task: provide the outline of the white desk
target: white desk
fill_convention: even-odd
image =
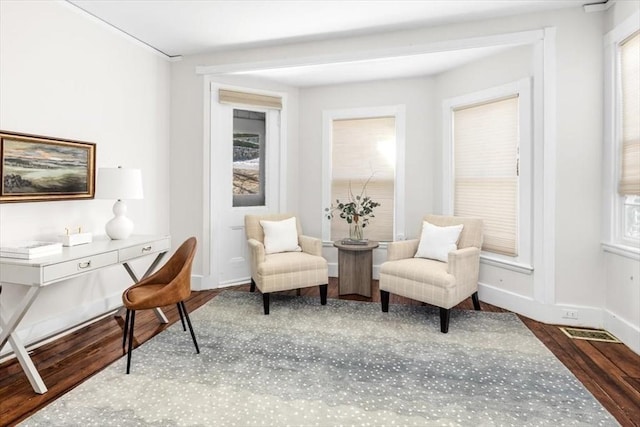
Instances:
[[[50,256],[27,260],[8,258],[0,258],[0,284],[5,283],[24,285],[29,287],[26,294],[18,304],[8,321],[0,314],[0,350],[9,342],[17,357],[35,392],[42,394],[48,390],[16,332],[17,327],[33,303],[42,288],[68,279],[76,277],[110,266],[123,265],[134,282],[140,281],[128,262],[135,259],[154,254],[157,256],[141,278],[150,275],[170,248],[170,236],[133,236],[125,240],[109,240],[105,238],[88,244],[63,248],[61,253]],[[169,322],[159,308],[155,313],[163,323]]]

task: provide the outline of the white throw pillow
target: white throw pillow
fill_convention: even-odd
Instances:
[[[463,224],[444,227],[436,226],[424,220],[423,227],[418,249],[415,257],[434,259],[444,262],[448,262],[448,253],[457,249],[457,243],[460,235],[463,228]]]
[[[283,252],[302,251],[298,243],[298,236],[295,216],[285,220],[279,221],[274,221],[260,220],[260,223],[263,228],[264,234],[264,239],[265,253],[270,254]]]

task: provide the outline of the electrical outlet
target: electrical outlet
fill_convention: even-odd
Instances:
[[[562,315],[563,318],[577,320],[578,318],[578,311],[576,310],[564,310],[563,317]]]

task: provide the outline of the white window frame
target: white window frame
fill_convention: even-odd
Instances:
[[[518,199],[518,227],[517,231],[518,255],[514,257],[485,251],[481,252],[481,259],[487,263],[505,266],[529,273],[532,271],[533,237],[532,233],[533,223],[533,193],[532,189],[533,177],[533,155],[532,138],[533,112],[531,84],[531,78],[524,78],[515,82],[452,98],[443,101],[443,196],[442,205],[444,215],[453,215],[454,209],[454,172],[453,121],[453,110],[459,108],[499,100],[515,95],[519,96],[519,160]]]
[[[333,110],[323,110],[323,130],[322,137],[323,165],[322,188],[322,237],[325,245],[331,245],[330,235],[331,231],[331,226],[324,213],[324,208],[331,205],[332,149],[333,120],[372,118],[390,116],[395,117],[396,135],[396,159],[395,172],[394,207],[393,240],[404,240],[405,232],[405,154],[406,105],[400,105],[388,106]],[[385,248],[387,243],[381,242],[380,247]]]
[[[604,109],[605,113],[604,124],[604,144],[605,164],[604,183],[603,250],[634,259],[640,260],[640,240],[626,237],[624,231],[624,204],[625,196],[618,195],[618,182],[621,174],[622,152],[622,104],[620,82],[620,44],[630,36],[640,29],[640,10],[628,18],[604,36],[604,62],[605,66],[604,75]]]

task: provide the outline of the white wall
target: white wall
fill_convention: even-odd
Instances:
[[[97,167],[123,166],[140,168],[143,174],[144,200],[128,201],[129,216],[135,222],[135,234],[169,234],[169,63],[159,55],[65,2],[33,2],[1,1],[0,6],[0,129],[4,130],[94,142],[97,146]],[[123,268],[113,267],[84,277],[55,284],[43,290],[19,328],[25,341],[30,342],[101,314],[120,304],[121,291],[131,283]],[[54,239],[68,227],[81,225],[96,235],[104,235],[104,225],[111,217],[112,200],[88,200],[0,204],[0,240]],[[1,297],[4,317],[25,291],[22,287],[4,284]],[[144,270],[144,262],[137,269]]]

